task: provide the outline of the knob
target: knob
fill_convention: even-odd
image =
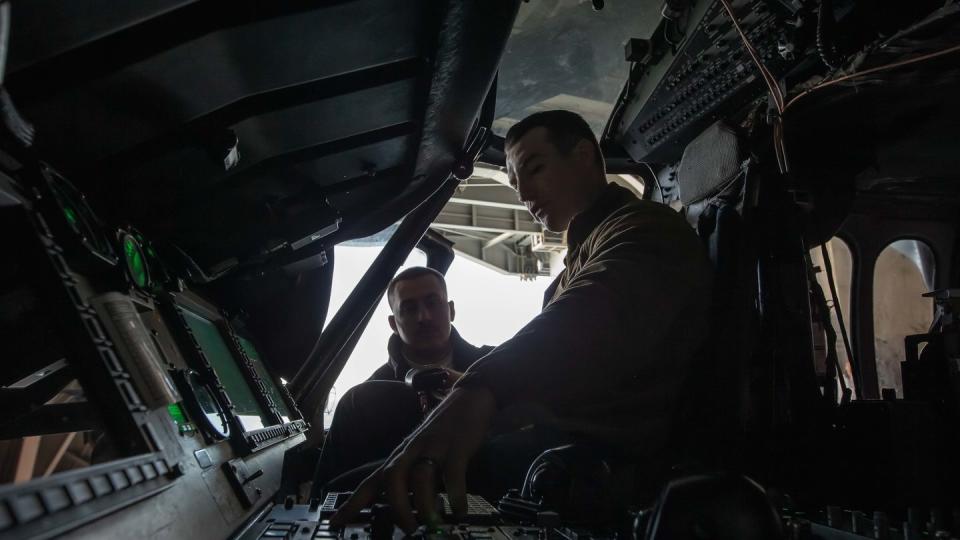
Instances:
[[[874,528],[874,538],[878,540],[889,540],[890,536],[890,530],[888,517],[883,511],[875,511],[873,516]]]
[[[393,538],[394,526],[391,514],[391,509],[389,505],[379,503],[373,505],[372,510],[370,537],[373,540],[390,540]]]
[[[853,511],[851,514],[851,531],[855,534],[866,534],[867,530],[866,516],[863,512],[857,511]]]
[[[944,509],[939,507],[933,507],[930,512],[930,523],[933,531],[946,530],[946,521]]]
[[[841,528],[843,523],[843,511],[841,507],[835,506],[827,506],[827,525],[834,528]]]

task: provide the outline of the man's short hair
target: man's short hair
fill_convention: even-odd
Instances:
[[[394,304],[395,290],[398,283],[402,281],[415,279],[427,275],[434,276],[440,283],[445,295],[447,293],[447,289],[444,275],[436,270],[427,267],[417,266],[405,269],[396,275],[389,283],[387,289],[387,296],[388,302],[392,311]]]
[[[604,162],[598,141],[591,128],[581,116],[573,112],[565,110],[549,110],[535,113],[514,124],[508,131],[505,137],[505,146],[510,146],[520,139],[531,130],[537,127],[544,127],[548,133],[548,139],[558,150],[563,155],[568,155],[581,140],[586,140],[591,143],[595,151],[595,160],[597,165],[604,170]]]

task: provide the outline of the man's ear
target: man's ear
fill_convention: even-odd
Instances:
[[[455,306],[453,301],[452,300],[448,302],[450,314],[450,321],[453,322],[455,318]]]
[[[398,333],[397,329],[397,325],[395,317],[393,315],[389,315],[388,318],[388,322],[390,327],[394,333]]]

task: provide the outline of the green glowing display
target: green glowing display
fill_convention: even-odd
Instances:
[[[133,279],[135,284],[139,287],[146,287],[149,280],[147,271],[143,255],[137,242],[131,235],[126,235],[123,241],[123,248],[127,266]]]
[[[186,425],[188,422],[184,413],[178,402],[173,404],[169,404],[167,408],[169,413],[171,417],[178,426]]]
[[[76,227],[77,221],[77,217],[75,211],[68,207],[64,207],[64,213],[67,220],[70,225]]]

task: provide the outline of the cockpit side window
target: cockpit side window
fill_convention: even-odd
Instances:
[[[933,321],[933,300],[921,296],[934,288],[935,257],[932,249],[925,241],[913,239],[902,239],[890,243],[879,255],[874,265],[874,277],[873,304],[875,355],[880,388],[895,388],[899,398],[904,396],[899,363],[904,360],[904,339],[906,335],[926,333]]]
[[[851,313],[851,292],[854,260],[851,248],[844,240],[835,237],[827,242],[826,247],[833,271],[833,275],[839,301],[839,312],[842,316],[849,336],[853,340]],[[848,388],[854,388],[852,368],[840,332],[837,307],[834,302],[830,291],[824,258],[820,246],[810,249],[811,261],[815,267],[821,269],[816,274],[816,278],[824,293],[831,316],[831,323],[837,334],[837,339],[835,345],[838,360]],[[822,355],[818,355],[818,361],[825,362],[825,349]],[[831,369],[825,364],[821,369]]]

